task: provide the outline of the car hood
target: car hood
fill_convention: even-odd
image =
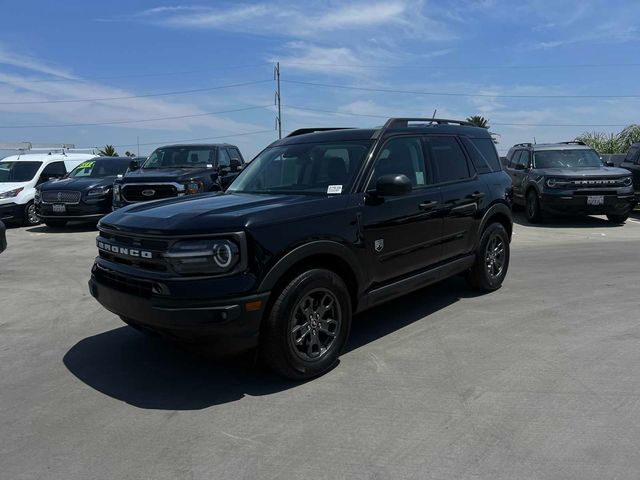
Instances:
[[[39,186],[40,191],[49,191],[53,190],[58,191],[70,190],[75,191],[83,191],[102,186],[111,186],[116,178],[115,176],[110,176],[108,177],[98,178],[94,177],[74,178],[66,178],[58,180],[51,180]]]
[[[27,182],[1,182],[0,185],[0,193],[8,192],[9,191],[22,187],[24,187]]]
[[[169,168],[165,169],[140,169],[127,172],[123,179],[122,178],[121,183],[141,183],[167,181],[175,181],[186,180],[206,174],[212,174],[217,172],[212,168]]]
[[[605,177],[612,177],[629,176],[630,172],[624,169],[615,167],[594,167],[592,168],[575,168],[577,169],[561,168],[537,169],[536,168],[535,173],[546,176],[557,177],[571,177],[573,178],[578,177],[591,178],[596,177],[600,178]]]
[[[151,234],[174,235],[197,234],[235,231],[265,224],[284,223],[294,221],[299,218],[309,218],[343,210],[347,204],[347,196],[269,195],[204,193],[197,195],[134,204],[111,213],[101,220],[101,225],[119,230]]]

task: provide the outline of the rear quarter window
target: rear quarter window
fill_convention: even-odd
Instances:
[[[493,172],[502,170],[501,162],[492,139],[488,138],[471,138],[470,141],[475,147],[491,170]]]

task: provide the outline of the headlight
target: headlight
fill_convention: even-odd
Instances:
[[[19,188],[2,193],[0,193],[0,199],[11,198],[16,197],[24,188],[25,187],[20,187],[22,188]]]
[[[625,177],[622,182],[623,185],[628,187],[632,185],[633,181],[631,177]]]
[[[95,197],[104,196],[108,194],[111,189],[111,187],[99,187],[90,190],[87,192],[87,196],[90,197]]]
[[[545,183],[547,187],[553,188],[557,186],[557,180],[554,178],[548,178]]]
[[[240,250],[238,246],[234,241],[227,239],[206,239],[202,240],[178,241],[164,256],[165,258],[176,272],[182,274],[220,274],[229,272],[240,262]]]
[[[204,188],[204,185],[202,181],[196,180],[192,180],[184,183],[185,189],[185,193],[188,194],[194,194],[202,192]]]
[[[36,189],[34,196],[34,203],[39,204],[41,200],[41,193],[39,189]]]
[[[113,185],[113,198],[114,200],[119,202],[121,199],[120,193],[121,189],[121,185],[116,183],[116,184]]]

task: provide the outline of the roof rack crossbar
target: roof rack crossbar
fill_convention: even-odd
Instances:
[[[350,129],[354,127],[317,127],[315,128],[303,128],[297,129],[289,133],[286,138],[297,136],[310,133],[327,131],[340,130]]]
[[[560,144],[568,144],[566,145],[573,144],[582,145],[586,145],[586,143],[580,140],[573,140],[571,141],[567,141],[557,142]]]
[[[430,124],[445,124],[477,127],[476,125],[468,121],[449,119],[425,117],[400,117],[398,118],[390,118],[381,129],[377,130],[374,133],[372,138],[377,138],[383,134],[387,130],[399,128],[405,128],[409,126],[409,122],[424,122]]]
[[[530,142],[526,142],[524,143],[520,143],[513,145],[516,147],[528,147],[532,146],[532,143]]]
[[[0,150],[7,150],[30,151],[44,151],[67,150],[74,149],[76,144],[33,144],[30,142],[21,142],[19,143],[0,143]]]

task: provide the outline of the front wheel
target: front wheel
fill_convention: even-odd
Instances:
[[[476,258],[474,264],[468,273],[467,279],[471,286],[479,290],[487,292],[497,290],[502,284],[508,269],[510,257],[510,245],[508,235],[503,225],[498,223],[493,223],[486,228],[482,235],[476,254]]]
[[[279,294],[267,318],[261,335],[260,346],[261,357],[272,370],[285,377],[296,380],[309,379],[327,372],[337,364],[339,356],[347,342],[351,323],[351,305],[350,296],[344,281],[334,272],[323,269],[312,269],[297,276]]]
[[[525,209],[528,222],[533,224],[542,222],[542,214],[539,201],[538,196],[534,190],[530,190],[526,197]]]
[[[40,224],[40,219],[38,215],[33,201],[26,203],[24,208],[23,215],[23,222],[22,222],[24,226],[34,226]]]
[[[628,218],[630,214],[621,214],[623,215],[617,214],[607,214],[607,217],[610,222],[617,224],[624,224]]]

